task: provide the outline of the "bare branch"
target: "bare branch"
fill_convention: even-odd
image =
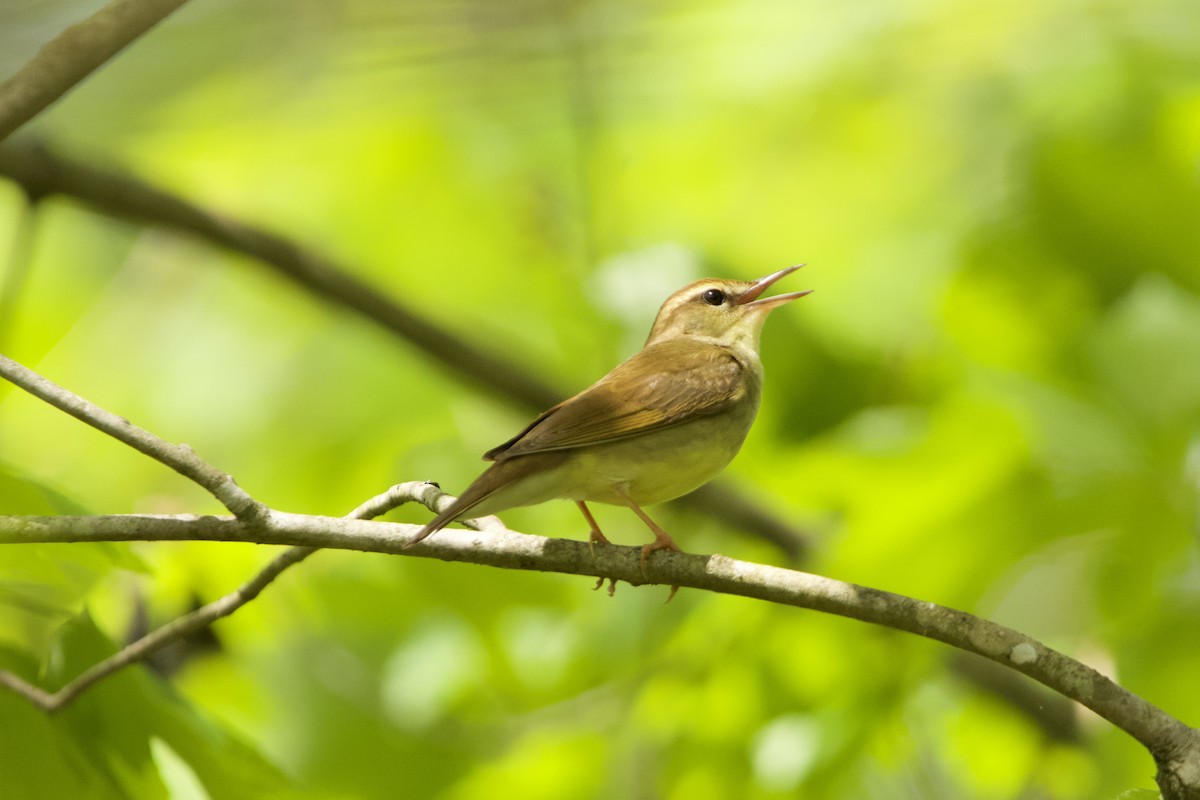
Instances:
[[[650,583],[679,586],[741,596],[830,613],[920,635],[984,657],[1022,673],[1085,706],[1134,737],[1148,749],[1161,767],[1174,775],[1193,775],[1184,786],[1200,786],[1200,773],[1187,772],[1200,766],[1200,733],[1087,666],[1023,634],[964,612],[892,593],[806,573],[727,558],[662,552],[651,557],[643,574],[639,565],[640,548],[610,545],[590,547],[586,542],[520,534],[491,523],[478,532],[447,529],[407,550],[404,546],[420,526],[273,512],[253,527],[231,518],[178,516],[0,517],[0,543],[159,540],[249,541],[306,548],[333,548],[433,558],[503,568],[574,574],[622,581],[635,585]],[[447,499],[433,484],[409,483],[389,489],[390,497],[419,500],[434,509]]]
[[[195,482],[208,491],[238,518],[250,522],[266,509],[237,485],[231,477],[205,462],[185,445],[175,445],[84,399],[5,356],[0,355],[0,376],[42,400],[156,460]]]
[[[110,657],[94,665],[52,694],[7,671],[0,670],[0,684],[23,696],[49,714],[55,713],[71,703],[94,684],[127,666],[141,661],[168,644],[209,626],[234,612],[255,598],[284,571],[316,552],[318,548],[307,546],[292,546],[279,555],[251,579],[232,592],[193,611],[151,632],[124,647]],[[450,502],[450,498],[439,491],[434,495],[427,492],[431,484],[398,484],[385,492],[366,501],[348,515],[350,519],[373,519],[407,502],[427,497],[429,503]]]
[[[40,198],[53,193],[71,196],[115,217],[185,231],[228,249],[254,258],[321,299],[344,307],[380,325],[489,394],[514,401],[537,414],[570,394],[547,383],[520,363],[495,350],[484,349],[444,329],[385,295],[381,290],[357,278],[354,273],[284,237],[206,209],[124,173],[102,170],[54,154],[41,146],[13,142],[0,149],[0,174],[17,182],[31,198]],[[675,502],[776,544],[793,562],[804,556],[808,539],[793,523],[780,519],[731,486],[718,480]]]
[[[87,19],[66,29],[44,47],[12,77],[0,85],[0,142],[57,100],[99,67],[183,4],[186,0],[114,0]]]

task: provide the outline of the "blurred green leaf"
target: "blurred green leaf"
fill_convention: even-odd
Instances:
[[[91,591],[111,572],[118,569],[145,571],[145,566],[126,544],[114,543],[79,543],[58,545],[15,545],[4,548],[0,566],[0,642],[22,647],[32,654],[45,653],[55,629],[80,612]],[[0,467],[0,513],[44,515],[84,513],[77,504],[46,486]]]
[[[68,796],[111,798],[170,796],[159,772],[164,747],[174,753],[179,764],[185,765],[211,797],[254,798],[278,796],[286,786],[279,773],[253,749],[204,718],[140,667],[133,667],[103,681],[68,708],[52,718],[10,692],[0,693],[0,707],[8,724],[1,726],[0,769],[6,777],[0,796],[34,798]],[[37,681],[58,685],[111,654],[116,649],[84,613],[61,626],[52,663]],[[3,665],[32,679],[32,664],[8,656]]]

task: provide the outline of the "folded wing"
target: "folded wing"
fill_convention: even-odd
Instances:
[[[484,454],[486,460],[500,460],[533,453],[586,446],[627,438],[678,424],[697,417],[719,413],[740,399],[745,394],[744,367],[730,351],[712,345],[681,341],[668,341],[647,347],[586,390],[548,410],[514,438]]]

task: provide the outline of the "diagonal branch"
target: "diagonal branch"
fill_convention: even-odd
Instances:
[[[162,463],[206,489],[232,513],[244,521],[252,521],[266,509],[238,486],[231,477],[205,462],[187,446],[172,444],[118,416],[86,400],[45,378],[6,356],[0,355],[0,376],[53,406]]]
[[[37,199],[54,193],[74,197],[109,215],[128,220],[180,230],[256,260],[325,301],[342,306],[378,324],[487,393],[512,401],[537,414],[568,395],[499,351],[481,347],[441,327],[394,300],[347,269],[289,239],[204,208],[125,173],[103,170],[59,156],[40,146],[26,143],[9,143],[0,149],[0,174],[17,182],[30,197]],[[725,482],[715,481],[676,502],[775,544],[793,561],[802,558],[808,546],[807,538],[793,523],[780,519]]]
[[[0,85],[0,142],[65,94],[95,70],[183,4],[187,0],[114,0],[87,19],[66,29],[44,47],[14,75]]]

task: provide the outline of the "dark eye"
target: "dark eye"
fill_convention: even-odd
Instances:
[[[726,296],[720,289],[708,289],[702,293],[701,298],[707,303],[713,306],[720,306],[725,302]]]

